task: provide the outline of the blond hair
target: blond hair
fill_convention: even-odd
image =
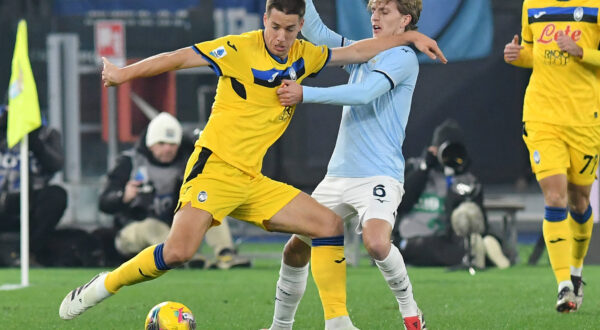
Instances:
[[[386,4],[391,1],[395,2],[398,10],[401,14],[406,15],[410,15],[411,19],[410,23],[406,26],[405,31],[413,30],[417,30],[417,23],[419,19],[422,8],[422,0],[369,0],[368,5],[367,5],[369,9],[376,5],[380,3]]]

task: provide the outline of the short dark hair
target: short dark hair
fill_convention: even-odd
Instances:
[[[305,0],[266,0],[266,13],[268,17],[272,9],[275,9],[282,12],[287,15],[293,14],[297,14],[301,19],[305,13]]]

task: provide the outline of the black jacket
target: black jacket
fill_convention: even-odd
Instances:
[[[64,151],[62,147],[61,136],[57,130],[46,126],[42,126],[28,134],[30,155],[29,160],[29,177],[30,191],[38,190],[46,186],[55,173],[63,167],[64,163]],[[6,113],[0,117],[0,198],[6,203],[18,202],[20,190],[19,160],[20,156],[20,149],[18,145],[9,149],[7,143],[7,115]]]
[[[175,158],[171,163],[165,164],[157,162],[154,158],[150,150],[145,146],[145,136],[146,132],[144,132],[131,151],[121,153],[117,159],[115,166],[107,173],[106,182],[102,190],[99,200],[99,208],[102,212],[115,215],[115,227],[121,228],[132,220],[140,220],[148,216],[145,212],[141,213],[131,207],[132,202],[125,204],[122,199],[126,184],[131,178],[131,173],[133,169],[132,151],[141,155],[154,165],[161,167],[169,167],[186,161],[194,148],[193,137],[184,135],[181,145]],[[178,188],[181,184],[183,173],[182,171],[174,186]],[[174,189],[172,198],[177,202],[179,190]],[[171,214],[176,206],[172,205]],[[172,219],[166,222],[170,225]]]

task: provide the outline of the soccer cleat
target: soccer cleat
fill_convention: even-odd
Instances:
[[[354,326],[349,316],[345,315],[346,316],[341,316],[326,320],[325,325],[325,330],[360,330]]]
[[[113,294],[108,292],[104,286],[104,281],[108,272],[104,272],[97,275],[86,284],[79,287],[69,292],[62,302],[59,309],[59,316],[65,320],[70,320],[81,314],[86,310],[96,305]]]
[[[425,320],[423,314],[419,308],[417,316],[406,317],[402,320],[404,320],[404,324],[405,330],[421,330],[419,329],[427,330]]]
[[[583,300],[583,287],[586,283],[584,282],[580,276],[577,276],[571,275],[571,280],[573,284],[574,288],[573,292],[575,296],[575,307],[572,311],[577,311],[581,307]]]
[[[577,306],[576,305],[576,297],[572,289],[568,287],[564,287],[558,294],[556,306],[556,311],[563,313],[568,313],[572,311],[576,310]]]
[[[241,256],[234,250],[228,248],[224,248],[219,254],[214,262],[207,267],[210,269],[220,269],[224,270],[232,268],[249,268],[252,264],[250,259]]]

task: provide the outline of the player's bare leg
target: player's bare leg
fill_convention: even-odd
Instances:
[[[392,227],[389,222],[379,219],[371,219],[363,222],[363,240],[365,247],[370,255],[374,260],[395,297],[399,305],[399,310],[403,317],[406,329],[425,329],[425,322],[413,296],[412,287],[403,258],[396,246],[391,244],[391,235]]]
[[[193,208],[188,203],[176,213],[169,235],[165,243],[152,246],[147,248],[131,259],[109,273],[101,273],[86,284],[69,292],[63,300],[59,309],[59,316],[66,320],[74,318],[117,292],[122,286],[131,285],[141,282],[151,280],[160,276],[173,267],[179,266],[192,258],[200,245],[205,234],[212,223],[212,215],[205,211]]]

